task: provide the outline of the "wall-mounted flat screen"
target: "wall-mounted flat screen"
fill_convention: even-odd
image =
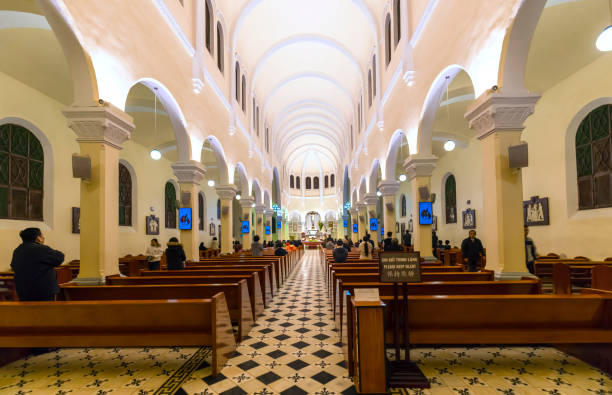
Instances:
[[[191,230],[192,228],[192,209],[190,208],[179,208],[179,229],[182,230]]]
[[[433,211],[432,202],[419,202],[419,224],[424,225],[431,225],[433,222]]]

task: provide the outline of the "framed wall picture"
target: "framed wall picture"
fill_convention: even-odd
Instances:
[[[462,224],[463,229],[476,229],[476,219],[475,210],[469,208],[462,212]]]
[[[146,235],[159,235],[159,217],[158,217],[154,215],[149,215],[151,216],[146,216]]]
[[[72,207],[72,233],[75,234],[80,234],[80,207]]]
[[[523,202],[523,206],[524,226],[540,226],[549,225],[549,209],[548,198],[541,198],[538,196],[534,196],[529,200]]]

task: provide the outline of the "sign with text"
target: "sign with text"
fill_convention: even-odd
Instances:
[[[381,252],[379,255],[379,262],[380,282],[390,283],[401,282],[421,282],[420,252]]]

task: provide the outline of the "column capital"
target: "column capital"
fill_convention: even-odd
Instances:
[[[200,185],[206,173],[206,167],[201,163],[196,161],[190,160],[191,161],[178,162],[171,164],[174,174],[177,178],[179,183],[188,183],[198,185]]]
[[[102,142],[120,150],[124,142],[130,139],[131,134],[135,127],[131,116],[109,103],[104,103],[97,106],[74,106],[66,108],[62,112],[68,120],[68,126],[76,133],[78,142]]]
[[[352,217],[353,216],[357,216],[358,214],[358,209],[356,208],[352,208],[348,210]]]
[[[250,196],[245,196],[247,197],[242,197],[239,202],[240,206],[244,209],[245,208],[252,208],[253,204],[254,204],[255,200],[254,198]]]
[[[266,207],[260,204],[261,205],[256,205],[256,207],[254,209],[256,213],[256,214],[260,215],[265,213]]]
[[[488,91],[484,93],[474,102],[465,115],[470,127],[476,131],[480,140],[497,131],[522,131],[524,128],[524,123],[528,116],[532,114],[536,104],[541,96],[537,94],[527,94],[519,96]]]
[[[407,174],[409,181],[417,177],[426,177],[431,176],[436,165],[438,158],[433,155],[420,155],[410,155],[404,162],[404,167]]]
[[[237,187],[235,185],[231,184],[226,184],[224,185],[220,185],[215,188],[218,195],[221,199],[225,200],[229,200],[233,199],[236,195],[237,191]]]
[[[275,213],[275,211],[271,209],[265,209],[264,211],[264,215],[267,217],[272,217]]]
[[[389,196],[393,196],[398,192],[400,185],[398,181],[392,180],[383,180],[378,183],[378,189],[380,190],[383,197]]]
[[[367,194],[364,198],[364,200],[365,204],[369,206],[377,204],[379,199],[377,195],[375,194]]]
[[[355,208],[359,211],[366,210],[367,208],[367,204],[364,202],[358,202],[357,204],[356,202]]]

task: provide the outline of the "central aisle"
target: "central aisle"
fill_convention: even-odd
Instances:
[[[279,394],[288,395],[311,394],[327,395],[336,394],[355,394],[352,382],[349,378],[333,320],[333,315],[326,289],[324,273],[318,250],[306,250],[305,254],[285,283],[244,341],[238,346],[236,354],[217,377],[202,377],[204,373],[196,371],[183,387],[183,392],[191,394]]]

